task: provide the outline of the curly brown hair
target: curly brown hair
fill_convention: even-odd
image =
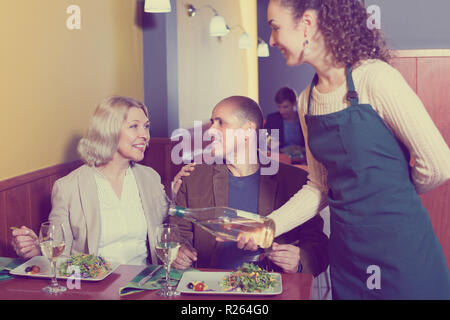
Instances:
[[[378,59],[388,62],[391,58],[390,52],[386,45],[382,32],[377,29],[370,30],[367,26],[368,15],[365,8],[359,0],[279,0],[282,6],[290,9],[295,20],[300,20],[305,11],[309,9],[318,11],[318,21],[319,29],[323,35],[327,47],[334,56],[337,64],[341,64],[353,66],[362,60],[371,59]]]

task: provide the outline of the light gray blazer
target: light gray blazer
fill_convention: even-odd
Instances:
[[[65,255],[76,253],[98,254],[101,228],[100,207],[96,182],[94,168],[84,165],[54,183],[52,193],[52,209],[49,217],[49,221],[63,223],[66,236],[66,244]],[[135,177],[147,223],[148,239],[152,263],[157,264],[157,258],[155,249],[156,239],[156,227],[162,223],[167,213],[167,203],[163,186],[159,174],[153,169],[136,163],[132,168]]]

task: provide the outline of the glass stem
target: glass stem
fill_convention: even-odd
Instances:
[[[54,260],[53,263],[53,267],[54,273],[52,281],[52,287],[58,287],[57,277],[57,273],[56,260]]]
[[[169,283],[170,277],[170,270],[171,272],[170,264],[167,264],[166,269],[166,288],[169,289],[170,287]]]

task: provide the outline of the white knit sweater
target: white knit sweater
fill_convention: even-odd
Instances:
[[[450,150],[443,138],[425,109],[423,104],[398,71],[387,63],[379,60],[368,60],[353,70],[352,74],[360,104],[370,104],[381,117],[392,131],[404,144],[408,149],[415,162],[412,172],[414,183],[418,193],[422,193],[432,190],[450,179]],[[327,171],[319,162],[315,160],[307,145],[308,183],[284,205],[269,216],[276,222],[276,236],[282,234],[307,221],[327,206]],[[339,88],[330,93],[322,94],[314,87],[311,102],[311,115],[317,115],[327,114],[339,111],[347,107],[346,94],[348,90],[346,81]],[[308,134],[304,116],[307,112],[307,104],[310,85],[299,96],[299,116],[306,142]]]

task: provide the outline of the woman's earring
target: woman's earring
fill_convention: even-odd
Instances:
[[[304,42],[304,54],[307,55],[311,52],[309,46],[309,40],[306,39]]]

